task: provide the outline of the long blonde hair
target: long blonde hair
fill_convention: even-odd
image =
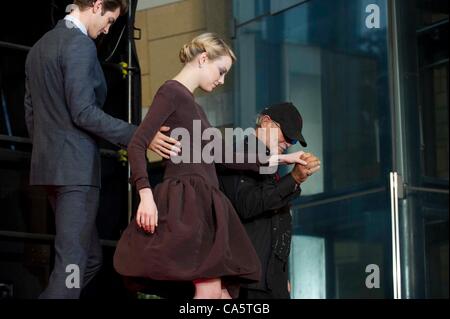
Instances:
[[[189,43],[184,45],[179,54],[180,61],[184,64],[191,62],[197,55],[206,52],[210,60],[214,60],[222,56],[228,56],[235,62],[237,59],[234,53],[231,48],[227,45],[223,39],[219,38],[216,34],[212,33],[204,33],[192,39]]]

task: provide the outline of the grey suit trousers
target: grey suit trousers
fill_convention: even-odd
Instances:
[[[99,188],[90,186],[52,186],[47,188],[49,196],[50,203],[55,214],[56,235],[55,240],[55,264],[49,280],[49,284],[39,298],[44,299],[75,299],[79,298],[82,288],[84,288],[100,269],[102,264],[102,252],[96,225],[96,219],[99,202]]]

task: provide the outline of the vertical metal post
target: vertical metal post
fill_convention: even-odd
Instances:
[[[394,299],[398,299],[397,288],[397,280],[396,251],[396,247],[395,242],[396,238],[395,234],[396,232],[395,213],[394,209],[395,203],[394,205],[395,200],[394,193],[394,181],[393,174],[391,171],[390,176],[390,184],[389,182],[390,188],[391,210],[391,233],[392,239],[391,237],[392,251],[392,269],[393,281]]]
[[[132,100],[133,95],[132,86],[132,82],[134,75],[133,71],[132,50],[132,43],[134,36],[133,31],[134,33],[134,27],[132,23],[134,3],[133,5],[133,0],[131,0],[130,3],[128,13],[128,74],[128,123],[132,123]],[[132,187],[129,182],[131,175],[131,169],[128,161],[127,171],[128,203],[128,222],[130,222],[132,215]]]
[[[401,273],[400,246],[399,225],[399,207],[398,203],[399,195],[399,182],[400,180],[397,172],[390,172],[390,185],[391,207],[391,217],[392,239],[392,259],[393,269],[392,267],[393,275],[394,299],[402,299]]]

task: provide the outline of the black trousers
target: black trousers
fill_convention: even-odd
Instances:
[[[287,289],[285,290],[260,290],[244,288],[241,288],[240,292],[239,299],[245,300],[258,299],[290,299],[290,295]]]
[[[260,288],[256,288],[242,287],[240,291],[239,299],[290,299],[290,294],[288,290],[288,266],[287,261],[283,261],[273,255],[270,260],[269,266],[265,277],[269,288],[265,289]]]
[[[102,267],[102,252],[98,234],[95,223],[98,209],[99,197],[99,188],[88,186],[53,186],[47,188],[50,204],[55,214],[56,233],[54,246],[55,250],[55,264],[48,285],[39,298],[44,299],[78,299],[82,290]]]

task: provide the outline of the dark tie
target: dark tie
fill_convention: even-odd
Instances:
[[[279,182],[280,178],[280,176],[278,172],[276,172],[274,178],[276,182]]]

